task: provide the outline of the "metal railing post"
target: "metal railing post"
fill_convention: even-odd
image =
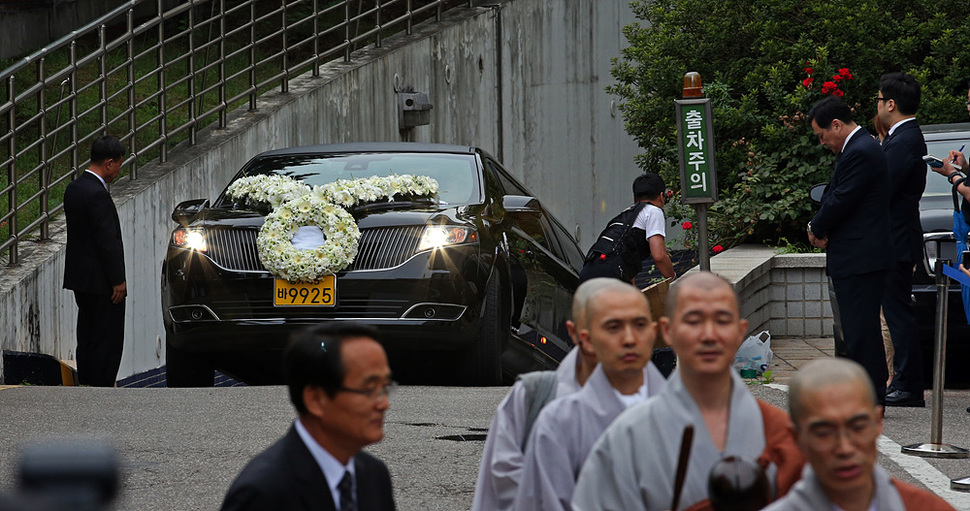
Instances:
[[[282,52],[281,59],[282,72],[281,83],[281,93],[287,93],[288,91],[289,72],[288,59],[288,44],[287,39],[288,31],[287,8],[287,3],[283,1],[281,9],[281,22],[282,26],[281,35],[282,42],[281,43]]]
[[[10,157],[10,163],[8,167],[8,184],[10,188],[8,194],[8,204],[13,214],[9,217],[8,226],[10,237],[13,241],[9,249],[8,265],[15,265],[19,263],[18,251],[19,237],[18,232],[17,183],[16,158],[17,154],[16,139],[16,123],[15,108],[10,108],[8,115],[8,126],[10,137],[8,141],[8,149]],[[12,103],[15,98],[15,76],[10,76],[7,82],[7,95]]]
[[[39,160],[37,168],[39,170],[40,212],[44,218],[40,226],[40,240],[49,240],[49,187],[48,174],[45,170],[48,164],[47,159],[49,154],[47,141],[48,137],[46,102],[46,85],[45,62],[46,58],[42,57],[38,62],[37,72],[40,85],[37,95],[40,133]]]
[[[406,28],[406,34],[411,36],[413,29],[413,18],[412,5],[411,0],[406,0],[406,11],[407,15]],[[440,15],[440,1],[438,7],[438,15]]]
[[[319,31],[319,5],[318,0],[313,0],[313,49],[314,59],[311,71],[311,76],[317,79],[320,75],[320,53],[319,44],[320,40]]]
[[[345,16],[344,20],[345,32],[345,52],[344,58],[345,62],[351,62],[351,50],[350,25],[350,8],[349,4],[350,0],[344,0],[344,12]]]
[[[107,64],[106,60],[107,56],[106,26],[102,23],[99,27],[99,56],[98,60],[99,70],[99,107],[101,130],[101,135],[107,135]]]
[[[946,458],[966,458],[969,450],[942,443],[942,434],[943,389],[945,380],[945,354],[947,331],[949,277],[944,274],[943,265],[950,266],[951,260],[937,259],[935,265],[935,273],[937,292],[937,304],[935,322],[934,368],[933,378],[931,438],[929,443],[915,444],[901,447],[901,453],[923,457]]]
[[[77,66],[76,41],[72,41],[70,45],[70,80],[71,92],[70,105],[71,141],[71,168],[75,179],[79,174],[79,167],[80,163],[78,149],[78,123],[77,118],[78,114],[77,95]]]
[[[167,121],[166,123],[167,111],[167,102],[165,68],[165,59],[164,44],[165,38],[164,23],[160,21],[157,28],[158,32],[157,67],[157,77],[159,90],[158,101],[158,106],[159,118],[158,123],[159,137],[161,141],[159,145],[160,151],[159,162],[163,163],[167,162],[168,144]],[[164,13],[162,0],[158,0],[158,15],[161,20]]]
[[[190,8],[188,12],[188,24],[189,28],[188,37],[188,79],[187,83],[188,91],[188,106],[190,122],[189,131],[189,141],[190,145],[196,145],[197,130],[196,95],[195,46],[195,29],[196,31],[195,18],[196,0],[189,0]]]
[[[225,0],[219,0],[220,9],[219,30],[219,63],[218,67],[219,71],[219,128],[225,128],[227,125],[227,117],[226,84],[225,86],[226,72],[225,64],[226,58],[226,50],[225,46],[226,26],[225,19],[226,15]]]
[[[249,95],[249,110],[254,112],[257,108],[257,92],[256,57],[256,32],[255,28],[256,20],[256,12],[255,1],[250,1],[250,14],[249,29],[250,36],[249,53],[249,85],[251,91]]]
[[[134,39],[133,35],[134,25],[134,14],[133,9],[129,9],[126,16],[127,20],[127,76],[129,139],[129,166],[130,170],[129,175],[129,179],[137,179],[137,146],[136,142],[137,132],[136,106],[135,87],[134,56]]]
[[[383,34],[381,17],[382,11],[382,0],[377,0],[376,5],[376,23],[375,25],[377,29],[376,42],[376,47],[382,47],[382,38]]]

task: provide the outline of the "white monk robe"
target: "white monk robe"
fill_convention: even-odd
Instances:
[[[591,451],[581,471],[573,496],[572,506],[574,511],[617,510],[669,510],[672,503],[674,482],[684,425],[693,424],[695,429],[687,473],[678,509],[683,509],[708,498],[708,478],[711,467],[723,457],[733,455],[743,456],[751,460],[757,460],[766,447],[764,425],[759,405],[739,375],[732,371],[732,387],[726,445],[723,453],[717,450],[710,436],[698,406],[683,384],[678,369],[670,377],[664,390],[652,399],[631,408],[621,415],[610,425]],[[774,490],[777,469],[772,463],[766,472]]]
[[[624,403],[608,379],[601,365],[597,365],[584,387],[578,392],[552,402],[543,409],[535,423],[527,447],[521,482],[513,507],[515,511],[549,510],[568,511],[575,483],[586,457],[597,440],[615,418],[630,406],[660,393],[667,381],[651,361],[643,368],[644,383],[636,396]]]
[[[516,381],[509,393],[498,406],[488,431],[481,462],[473,500],[472,511],[510,511],[518,487],[524,456],[522,445],[529,408],[525,388],[521,381]],[[581,387],[576,378],[578,348],[574,347],[563,359],[556,371],[557,385],[554,397],[558,398],[577,392]]]

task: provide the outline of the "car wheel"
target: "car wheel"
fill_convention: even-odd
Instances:
[[[171,388],[178,387],[212,387],[214,383],[214,367],[208,359],[200,354],[188,352],[176,347],[167,338],[166,343],[166,372],[167,386]]]
[[[486,290],[485,310],[483,315],[478,337],[472,347],[465,353],[464,373],[464,377],[469,385],[502,385],[501,354],[507,343],[509,329],[508,318],[502,315],[503,305],[500,289],[500,280],[497,276],[488,283]]]

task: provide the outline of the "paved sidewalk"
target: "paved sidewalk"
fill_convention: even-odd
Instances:
[[[830,338],[820,338],[804,339],[786,338],[776,339],[772,338],[770,347],[773,353],[771,367],[772,375],[776,383],[787,384],[794,372],[809,362],[824,356],[834,356],[834,340]]]

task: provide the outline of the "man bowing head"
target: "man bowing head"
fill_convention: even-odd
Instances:
[[[384,463],[360,449],[382,439],[384,415],[389,406],[388,395],[394,386],[385,353],[373,328],[355,323],[338,323],[312,327],[295,334],[284,354],[284,372],[291,400],[299,416],[285,436],[253,459],[243,470],[229,489],[222,510],[327,510],[354,511],[395,509],[389,473]]]
[[[695,431],[679,508],[708,509],[708,479],[712,467],[724,456],[737,456],[757,461],[765,469],[776,495],[784,494],[798,476],[805,461],[793,440],[788,416],[785,412],[755,399],[732,367],[735,355],[747,330],[747,321],[741,318],[738,300],[731,283],[712,273],[698,272],[682,277],[672,285],[665,302],[665,316],[660,319],[661,330],[678,357],[678,366],[659,395],[624,412],[607,429],[591,451],[580,473],[572,503],[574,511],[611,510],[664,510],[671,509],[682,435],[686,425],[692,425]]]

